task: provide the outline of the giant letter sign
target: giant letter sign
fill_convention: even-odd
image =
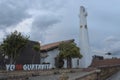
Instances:
[[[17,65],[11,64],[13,65],[7,64],[6,67],[7,72],[8,71],[21,70],[40,70],[47,69],[51,69],[51,65],[49,64],[24,64],[26,65],[18,64]]]

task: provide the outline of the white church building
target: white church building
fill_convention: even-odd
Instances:
[[[89,41],[87,24],[87,13],[84,7],[82,5],[80,8],[80,36],[78,36],[80,39],[80,44],[79,49],[80,47],[80,53],[83,55],[82,59],[80,59],[76,58],[72,59],[72,68],[85,68],[89,67],[92,61],[92,55],[93,57],[91,50],[90,51]],[[58,47],[59,45],[62,41],[58,42],[52,43],[42,46],[41,47],[41,52],[42,56],[41,59],[41,63],[47,63],[51,64],[51,68],[55,68],[55,58],[59,53]],[[66,60],[64,60],[64,68],[68,67],[66,65]],[[69,42],[67,41],[74,42],[74,40],[73,40],[67,40],[63,42]]]
[[[58,54],[59,56],[59,51],[58,46],[59,48],[60,43],[65,42],[74,42],[74,39],[70,39],[72,40],[66,40],[52,43],[45,45],[41,46],[41,55],[42,55],[41,59],[41,63],[49,63],[51,66],[51,68],[56,68],[55,63],[56,62],[55,59],[57,56]],[[73,58],[72,61],[72,68],[78,68],[79,66],[78,60],[80,59],[76,58]],[[64,60],[64,64],[63,68],[67,68],[67,63],[66,62],[68,61]]]

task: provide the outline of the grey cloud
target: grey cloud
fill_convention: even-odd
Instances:
[[[41,9],[48,10],[55,11],[63,7],[66,1],[64,0],[33,0],[32,2],[37,5],[31,5],[31,8]]]
[[[110,52],[114,54],[118,54],[119,53],[120,55],[120,41],[117,42],[115,42],[112,46],[111,44]]]
[[[40,39],[42,42],[45,41],[46,30],[47,31],[50,27],[51,29],[53,25],[59,23],[61,21],[58,15],[57,17],[55,14],[46,14],[48,15],[45,14],[37,16],[33,22],[33,24],[31,25],[33,25],[31,34],[31,38],[39,41]]]
[[[111,37],[108,37],[104,40],[105,48],[107,51],[108,52],[112,52],[110,53],[116,54],[120,53],[120,39],[119,38],[114,36],[109,36]]]
[[[5,28],[5,26],[9,27],[10,26],[17,24],[23,20],[24,19],[29,17],[31,16],[27,14],[26,11],[28,7],[26,7],[28,6],[24,4],[24,3],[17,0],[15,1],[11,0],[7,1],[9,0],[6,0],[0,3],[0,24],[1,26],[0,27],[4,28],[3,27]]]
[[[47,9],[48,6],[48,9],[51,8],[50,3],[51,2],[51,6],[52,4],[51,0],[50,2],[49,0],[44,1],[46,0],[23,0],[25,1],[17,0],[8,0],[10,1],[6,0],[2,0],[0,3],[0,27],[3,28],[7,26],[7,27],[18,24],[20,22],[26,18],[32,17],[27,13],[27,10],[32,8],[41,10],[42,9]]]
[[[33,30],[30,37],[31,39],[31,40],[44,42],[45,40],[45,32],[42,32],[38,30]]]
[[[59,16],[55,16],[54,14],[50,14],[46,15],[41,15],[36,17],[33,23],[34,28],[35,27],[37,27],[42,31],[43,31],[49,27],[52,26],[57,23],[60,22]]]
[[[120,40],[116,37],[114,36],[110,36],[105,39],[104,40],[105,44],[106,43],[118,42]]]
[[[33,28],[32,26],[31,36],[31,40],[32,39],[44,42],[46,37],[46,31],[52,28],[55,24],[60,23],[62,19],[60,13],[59,15],[59,11],[58,13],[57,10],[60,11],[58,10],[62,7],[59,6],[61,3],[57,5],[56,6],[56,1],[54,0],[52,1],[47,1],[49,2],[42,1],[42,4],[44,4],[41,9],[41,7],[34,9],[32,8],[30,11],[31,16],[32,15],[34,20],[32,24]],[[34,11],[35,9],[35,12],[32,12],[32,9]]]
[[[5,31],[7,30],[7,28],[11,27],[11,25],[14,29],[15,28],[17,24],[21,23],[22,21],[29,18],[33,18],[34,19],[33,22],[32,27],[33,25],[31,32],[30,31],[30,36],[35,40],[44,39],[45,33],[46,30],[51,27],[55,24],[60,22],[62,20],[59,17],[59,15],[56,15],[61,7],[63,7],[64,3],[61,3],[65,0],[57,0],[59,1],[54,0],[50,1],[51,0],[22,0],[24,1],[18,0],[0,0],[0,28]],[[37,14],[37,18],[36,16],[36,12],[35,14],[29,14],[29,10],[32,10],[30,11],[34,12],[34,10],[41,12]],[[45,13],[41,15],[41,14],[44,9]],[[4,32],[4,34],[8,34],[5,32]],[[38,35],[36,36],[33,35]]]

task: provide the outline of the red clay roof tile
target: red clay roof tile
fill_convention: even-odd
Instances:
[[[70,39],[72,40],[66,40],[53,43],[48,44],[41,46],[41,51],[48,51],[52,49],[57,48],[61,42],[74,42],[74,39]]]

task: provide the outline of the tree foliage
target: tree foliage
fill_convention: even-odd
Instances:
[[[12,34],[7,35],[5,39],[3,39],[3,43],[1,45],[2,51],[3,49],[4,54],[8,56],[10,60],[10,64],[16,63],[15,62],[16,58],[19,56],[20,52],[23,48],[24,46],[25,48],[26,43],[27,45],[28,39],[30,37],[24,36],[19,32],[15,31],[11,33]]]
[[[72,63],[71,59],[74,58],[82,58],[82,54],[81,56],[79,47],[77,47],[75,43],[71,42],[62,42],[59,46],[59,51],[60,49],[59,56],[65,59],[67,59],[67,67],[70,68],[72,67]]]
[[[35,51],[39,52],[40,50],[40,46],[38,42],[38,45],[34,45],[33,48]]]
[[[59,45],[60,55],[61,56],[66,59],[67,57],[76,58],[81,58],[83,56],[80,54],[80,50],[79,47],[77,47],[75,43],[71,42],[63,42]]]

